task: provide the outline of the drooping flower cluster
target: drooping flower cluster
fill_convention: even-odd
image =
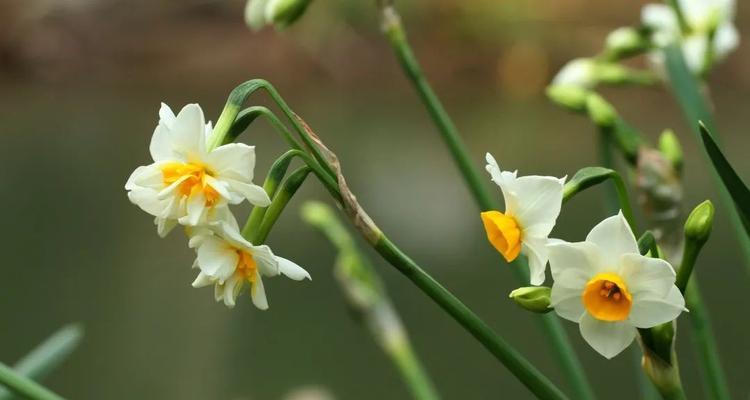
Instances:
[[[146,212],[154,216],[158,234],[164,238],[177,224],[184,225],[190,238],[190,247],[196,248],[197,256],[195,265],[201,271],[192,286],[198,287],[214,284],[217,299],[232,308],[245,280],[250,283],[253,302],[260,309],[268,308],[261,277],[283,274],[295,280],[309,279],[309,275],[300,267],[288,260],[275,256],[267,246],[254,246],[243,238],[229,206],[247,201],[258,208],[268,206],[271,201],[263,188],[253,183],[255,160],[255,147],[239,143],[224,144],[211,150],[207,144],[212,131],[211,123],[206,124],[201,108],[196,104],[186,105],[176,116],[167,105],[162,104],[159,113],[160,118],[151,140],[150,151],[154,163],[139,167],[132,173],[125,186],[130,200]]]
[[[546,264],[549,260],[552,277],[551,305],[560,316],[579,324],[582,336],[596,351],[608,358],[612,358],[626,348],[636,336],[636,328],[650,328],[673,320],[684,310],[685,304],[682,294],[675,285],[675,272],[667,261],[640,255],[634,234],[622,214],[607,218],[592,229],[585,241],[574,243],[548,238],[553,229],[562,205],[564,179],[540,176],[517,177],[517,172],[501,171],[495,159],[487,154],[487,168],[496,184],[501,188],[506,208],[505,213],[490,211],[481,214],[488,239],[509,263],[521,253],[528,257],[532,285],[541,285],[545,279]]]

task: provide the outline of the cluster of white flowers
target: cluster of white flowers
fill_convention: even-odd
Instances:
[[[290,261],[274,255],[268,246],[255,246],[242,237],[237,223],[229,207],[247,201],[256,207],[266,207],[271,202],[265,190],[252,182],[255,164],[255,147],[239,143],[226,144],[210,150],[207,145],[213,127],[206,123],[201,108],[195,104],[186,105],[176,116],[167,105],[162,104],[159,114],[160,118],[151,140],[150,151],[154,163],[139,167],[132,173],[125,186],[130,200],[144,211],[154,216],[158,234],[164,238],[177,224],[185,225],[190,247],[196,249],[197,257],[193,267],[201,269],[193,287],[215,285],[215,298],[232,308],[245,282],[250,284],[253,302],[260,310],[268,307],[261,276],[271,277],[282,274],[294,280],[311,279],[306,271]]]
[[[612,358],[626,348],[636,336],[636,328],[649,328],[674,320],[685,308],[685,300],[675,284],[675,272],[667,261],[640,255],[634,234],[621,213],[606,219],[594,227],[583,242],[571,243],[549,237],[560,213],[565,179],[543,176],[517,177],[517,172],[502,171],[493,157],[487,153],[487,169],[493,180],[501,189],[506,208],[505,212],[489,211],[481,214],[488,239],[509,263],[522,253],[528,257],[532,285],[540,285],[544,282],[547,262],[549,262],[553,281],[550,306],[563,318],[579,323],[581,335],[596,351],[608,358]]]
[[[675,43],[679,43],[688,66],[695,74],[704,72],[715,62],[721,61],[739,45],[739,35],[733,23],[736,5],[734,0],[677,0],[676,3],[682,14],[685,26],[681,26],[680,19],[672,7],[661,4],[648,4],[642,10],[642,23],[653,31],[652,38],[654,45],[661,48]],[[657,51],[651,53],[650,58],[657,66],[663,64],[663,56],[661,52]]]

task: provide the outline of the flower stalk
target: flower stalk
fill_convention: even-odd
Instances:
[[[27,399],[34,400],[63,400],[63,398],[32,380],[20,374],[1,362],[0,365],[0,385],[2,385],[12,392]]]

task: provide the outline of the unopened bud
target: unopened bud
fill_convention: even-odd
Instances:
[[[670,161],[676,171],[680,171],[683,164],[683,155],[682,148],[675,134],[672,130],[665,130],[661,135],[659,139],[659,149],[666,159]]]
[[[614,125],[618,117],[617,113],[613,106],[598,94],[591,92],[586,99],[586,106],[590,117],[595,124],[600,127],[610,127]]]
[[[527,310],[537,313],[546,313],[552,310],[551,305],[551,290],[549,287],[539,286],[532,286],[530,287],[522,287],[514,290],[510,293],[509,297],[515,301],[518,305]]]
[[[311,0],[249,0],[245,9],[245,20],[247,25],[252,29],[257,30],[261,29],[267,25],[273,25],[277,28],[283,28],[291,24],[303,15]]]
[[[593,88],[597,83],[597,77],[596,73],[597,67],[597,63],[593,59],[585,58],[579,58],[568,62],[557,74],[553,80],[552,85],[565,85],[576,86],[584,88]]]
[[[686,221],[684,230],[686,239],[699,245],[703,245],[708,239],[711,234],[715,210],[711,200],[707,200],[702,203],[693,209]]]
[[[649,41],[647,36],[637,29],[630,27],[621,27],[611,32],[607,37],[605,43],[606,52],[614,59],[620,59],[632,55],[637,54],[648,49],[649,45]]]
[[[571,111],[578,112],[584,112],[586,109],[586,100],[590,90],[577,86],[571,85],[553,84],[547,88],[546,93],[549,99],[555,103]]]

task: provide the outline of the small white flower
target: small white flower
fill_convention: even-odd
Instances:
[[[506,208],[505,212],[493,211],[482,212],[481,216],[489,241],[504,257],[509,262],[513,261],[521,252],[528,257],[531,281],[532,286],[544,283],[548,254],[547,247],[548,237],[553,228],[560,213],[565,179],[546,176],[531,176],[517,177],[517,172],[502,171],[493,157],[488,153],[485,158],[488,164],[486,168],[495,183],[501,188]]]
[[[234,307],[237,298],[246,282],[250,284],[250,290],[252,301],[257,308],[264,310],[268,308],[268,304],[263,284],[262,277],[272,277],[282,274],[293,280],[298,281],[311,278],[307,271],[293,262],[281,257],[275,256],[267,245],[255,246],[243,238],[239,231],[237,226],[230,222],[221,224],[215,233],[207,229],[198,229],[191,238],[190,246],[196,249],[197,256],[194,266],[201,270],[192,285],[197,288],[214,284],[216,301],[223,301],[227,307]]]
[[[553,80],[552,85],[566,85],[575,86],[592,89],[597,83],[596,74],[596,64],[594,60],[587,58],[579,58],[570,61],[559,71]]]
[[[690,30],[686,35],[681,31],[677,17],[672,8],[662,4],[650,4],[643,7],[641,19],[644,25],[654,30],[652,37],[655,45],[659,47],[665,47],[677,41],[681,43],[683,55],[690,70],[699,74],[711,65],[706,65],[708,52],[713,52],[713,62],[721,61],[732,51],[737,48],[739,41],[739,35],[733,23],[735,11],[735,0],[677,0],[678,4],[683,13]],[[651,52],[650,60],[660,69],[664,62],[661,52]]]
[[[227,205],[240,203],[246,199],[257,207],[270,205],[270,200],[264,189],[252,183],[255,163],[254,147],[238,143],[227,144],[208,151],[206,141],[212,130],[210,123],[206,125],[201,108],[195,104],[186,105],[176,117],[168,105],[162,104],[159,112],[160,118],[150,143],[150,152],[154,162],[150,165],[138,167],[132,174],[125,185],[130,200],[155,218],[159,234],[164,237],[177,223],[190,226],[228,220],[232,218]]]
[[[636,336],[636,328],[649,328],[674,320],[684,310],[685,304],[684,298],[675,284],[675,272],[669,263],[663,260],[640,255],[635,237],[623,215],[620,213],[601,222],[592,229],[584,242],[570,243],[560,241],[549,244],[549,262],[554,281],[551,294],[551,302],[557,314],[566,319],[579,323],[580,332],[587,343],[606,358],[612,358],[626,348]]]

